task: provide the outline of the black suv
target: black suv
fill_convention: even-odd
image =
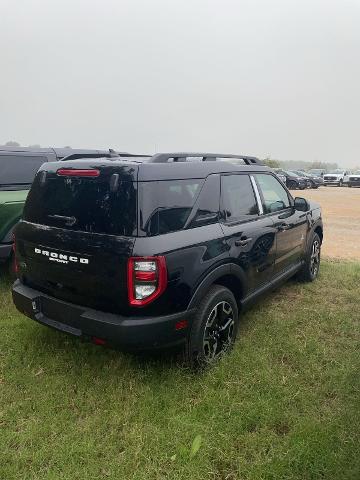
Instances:
[[[13,286],[13,299],[19,311],[39,322],[74,335],[87,338],[98,344],[112,344],[131,349],[150,349],[184,344],[187,361],[193,365],[208,363],[222,354],[235,340],[239,322],[239,312],[265,292],[296,274],[303,280],[312,281],[318,275],[323,231],[320,206],[300,198],[293,198],[271,170],[252,157],[202,153],[167,153],[145,158],[84,159],[44,164],[37,174],[25,205],[24,216],[15,231],[18,279]]]

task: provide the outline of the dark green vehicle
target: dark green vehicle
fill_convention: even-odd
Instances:
[[[0,147],[0,263],[8,262],[12,271],[12,233],[15,226],[21,218],[25,201],[32,182],[37,171],[44,162],[55,161],[67,159],[74,159],[80,157],[92,157],[107,156],[111,155],[108,151],[59,148],[39,148],[39,149],[16,147]]]

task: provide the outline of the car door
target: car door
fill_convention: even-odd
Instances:
[[[246,273],[248,292],[255,290],[265,283],[272,277],[275,259],[275,240],[276,230],[271,217],[261,215],[261,208],[260,197],[256,195],[256,184],[247,173],[222,174],[221,181],[221,211],[222,219],[221,224],[229,250],[230,258]]]
[[[296,210],[293,206],[293,200],[288,191],[282,185],[275,176],[270,173],[254,174],[260,194],[264,213],[264,217],[271,218],[276,230],[276,256],[274,270],[274,276],[283,273],[290,269],[301,261],[305,247],[308,224],[307,216],[306,212]]]

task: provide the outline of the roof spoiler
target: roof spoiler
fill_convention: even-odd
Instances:
[[[95,153],[97,152],[87,153],[74,153],[62,158],[61,161],[68,160],[73,160],[85,158],[115,158],[128,157],[134,158],[143,157],[147,157],[150,155],[133,154],[126,152],[119,152],[109,148],[108,152],[103,152]]]

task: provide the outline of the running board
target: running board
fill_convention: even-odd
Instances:
[[[267,293],[267,292],[276,288],[299,271],[302,266],[303,266],[303,262],[299,262],[284,272],[283,272],[277,276],[270,282],[262,286],[242,299],[241,304],[242,309],[245,309],[252,305],[257,298]]]

